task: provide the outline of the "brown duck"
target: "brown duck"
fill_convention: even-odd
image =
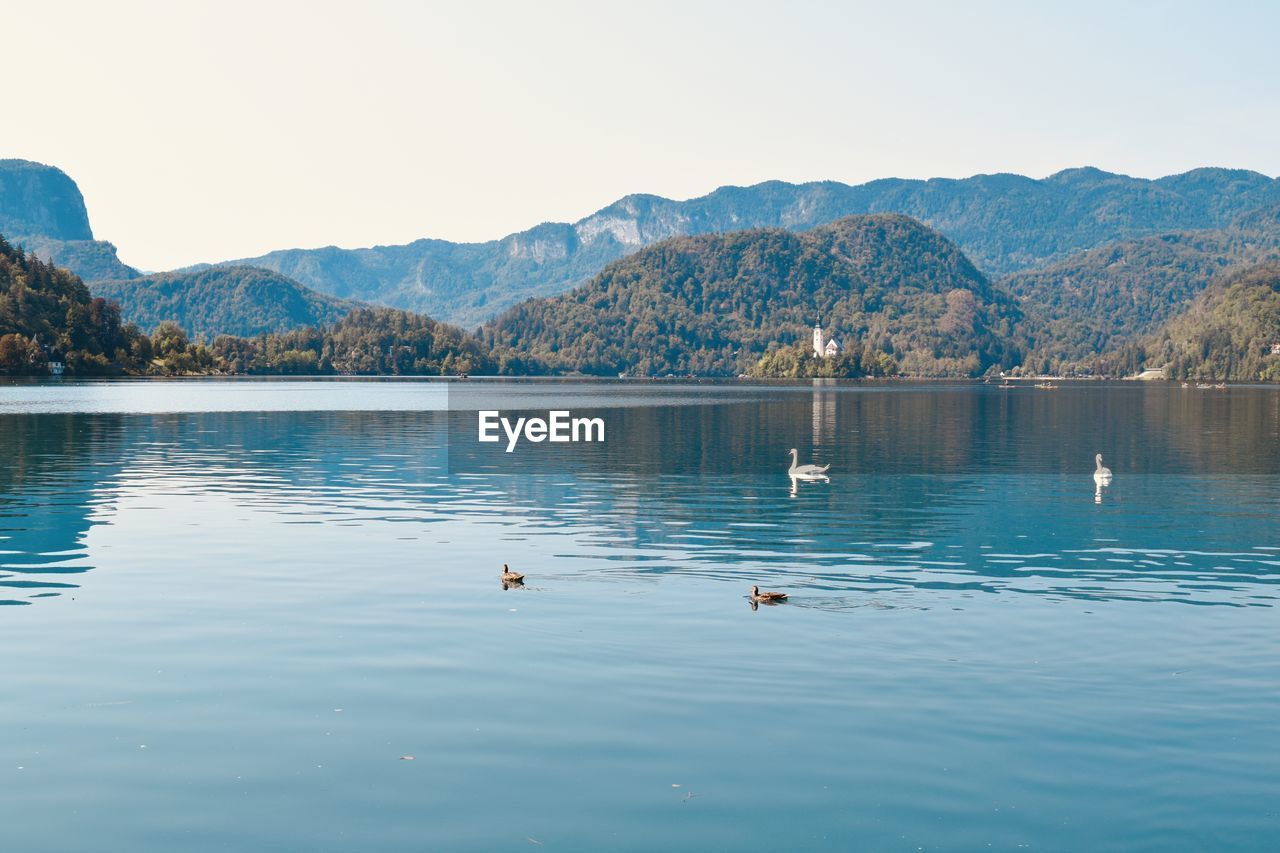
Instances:
[[[525,577],[523,574],[512,572],[507,564],[502,565],[501,581],[505,584],[515,584],[522,583]]]
[[[761,591],[758,586],[753,585],[751,589],[751,598],[753,602],[772,603],[782,602],[788,599],[788,594],[780,592],[770,591]]]

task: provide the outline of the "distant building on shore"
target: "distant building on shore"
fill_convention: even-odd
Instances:
[[[1271,344],[1270,349],[1270,355],[1280,355],[1280,342],[1276,342]]]
[[[829,358],[838,355],[840,351],[840,346],[834,338],[829,339],[824,342],[824,336],[820,321],[815,323],[813,334],[813,349],[815,358]]]
[[[55,376],[62,376],[65,370],[65,366],[62,354],[56,348],[47,348],[46,353],[47,362],[46,366],[50,375]]]
[[[65,366],[62,354],[55,347],[40,345],[39,336],[37,335],[32,338],[33,344],[41,351],[43,352],[46,359],[46,368],[49,374],[55,376],[62,376],[65,370]]]

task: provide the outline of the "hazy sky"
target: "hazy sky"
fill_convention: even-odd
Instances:
[[[7,97],[0,128],[0,155],[57,164],[76,180],[85,194],[96,236],[116,242],[123,260],[148,270],[253,255],[275,248],[408,242],[418,237],[486,240],[548,220],[573,221],[631,191],[688,199],[720,186],[774,179],[863,181],[885,176],[926,177],[1009,171],[1039,176],[1084,163],[1140,176],[1157,176],[1207,164],[1280,173],[1280,3],[1199,3],[1006,3],[635,3],[286,3],[5,3],[0,61]]]

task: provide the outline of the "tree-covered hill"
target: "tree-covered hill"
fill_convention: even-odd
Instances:
[[[525,301],[483,328],[484,339],[497,349],[523,352],[555,369],[595,373],[734,375],[754,369],[766,351],[808,341],[816,319],[845,347],[855,346],[892,357],[904,372],[914,375],[977,375],[993,365],[1014,365],[1020,356],[1015,330],[1022,318],[1013,299],[993,286],[949,240],[906,216],[854,216],[804,232],[767,229],[670,239],[609,265],[590,282],[562,296]]]
[[[1234,267],[1280,258],[1280,207],[1272,206],[1249,212],[1223,229],[1168,233],[1114,243],[1074,255],[1045,268],[1011,275],[999,282],[1023,303],[1032,348],[1027,365],[1038,372],[1058,372],[1095,364],[1098,356],[1135,342],[1187,309],[1214,277]]]
[[[86,281],[134,279],[142,274],[120,261],[114,244],[106,241],[94,240],[72,241],[54,240],[39,236],[28,236],[15,241],[27,251],[58,267],[68,269]]]
[[[1116,373],[1129,373],[1144,365],[1165,367],[1169,378],[1211,381],[1280,381],[1280,326],[1280,262],[1270,262],[1228,272],[1220,276],[1198,296],[1188,309],[1166,322],[1157,332],[1138,343],[1122,348],[1110,358]]]
[[[985,273],[1001,275],[1052,263],[1074,253],[1116,241],[1169,232],[1222,228],[1245,211],[1280,203],[1280,181],[1251,171],[1207,168],[1151,181],[1084,168],[1067,170],[1040,180],[1012,174],[979,175],[963,179],[885,179],[855,186],[832,181],[796,184],[773,181],[747,187],[723,187],[703,197],[679,201],[644,194],[627,196],[574,223],[549,223],[490,242],[466,244],[435,240],[359,249],[290,249],[236,262],[275,269],[322,293],[422,311],[464,325],[478,323],[525,298],[560,294],[591,278],[609,262],[670,237],[761,228],[808,229],[852,214],[901,213],[922,221],[955,242]]]
[[[70,272],[52,266],[12,245],[0,236],[0,374],[44,373],[50,357],[59,357],[73,373],[110,373],[132,359],[131,347],[138,334],[122,322],[118,307],[104,299],[94,298],[81,280]]]
[[[190,335],[209,338],[222,334],[252,336],[267,332],[281,332],[305,326],[318,326],[336,322],[360,304],[315,292],[276,272],[252,267],[214,267],[195,271],[157,274],[125,281],[96,282],[91,286],[94,293],[117,302],[125,319],[149,331],[165,321],[174,321]]]

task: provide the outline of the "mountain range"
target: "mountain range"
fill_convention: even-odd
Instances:
[[[1280,203],[1280,182],[1253,171],[1206,168],[1148,181],[1081,167],[1038,180],[1011,174],[981,175],[965,179],[881,180],[855,186],[834,182],[795,184],[774,181],[747,187],[725,187],[699,198],[679,202],[651,195],[629,195],[575,223],[549,223],[490,242],[468,244],[434,240],[359,249],[289,249],[231,262],[274,269],[324,293],[420,311],[465,325],[475,325],[526,298],[557,295],[590,278],[608,262],[670,237],[770,227],[803,230],[850,215],[886,212],[906,214],[938,230],[954,242],[988,275],[999,276],[1052,263],[1073,253],[1116,241],[1173,231],[1221,228],[1252,209]]]
[[[727,187],[686,202],[639,194],[626,197],[573,224],[549,223],[488,243],[462,244],[433,240],[364,249],[298,249],[145,277],[118,261],[114,245],[93,238],[83,199],[71,178],[56,168],[24,161],[0,160],[0,232],[28,251],[74,271],[124,308],[124,318],[148,328],[171,318],[193,335],[254,334],[332,322],[359,302],[403,306],[474,326],[510,361],[534,353],[546,366],[595,372],[734,372],[774,345],[803,342],[811,313],[841,311],[842,333],[915,373],[965,372],[1022,357],[1027,368],[1045,373],[1108,368],[1108,354],[1127,352],[1186,312],[1221,274],[1280,258],[1280,182],[1254,172],[1205,168],[1152,181],[1079,168],[1038,180],[1008,174],[922,181],[890,179],[854,186],[831,182]],[[904,267],[889,244],[876,246],[877,257],[824,258],[813,242],[829,222],[851,223],[884,211],[912,217],[931,237],[896,220],[876,220],[907,251],[927,250],[953,272],[921,271],[927,286],[887,271]],[[968,349],[924,340],[950,290],[970,294],[982,321]],[[849,291],[836,299],[809,269],[790,267],[817,262]],[[691,326],[687,316],[700,303],[729,314]],[[651,326],[681,329],[665,350]],[[656,306],[620,321],[617,307],[642,308],[646,298]],[[962,257],[978,278],[956,274],[952,254]],[[782,313],[768,321],[749,313],[763,305]],[[681,339],[693,348],[682,354],[672,349]],[[759,257],[733,261],[729,260],[747,250]],[[707,302],[689,288],[714,294]]]

